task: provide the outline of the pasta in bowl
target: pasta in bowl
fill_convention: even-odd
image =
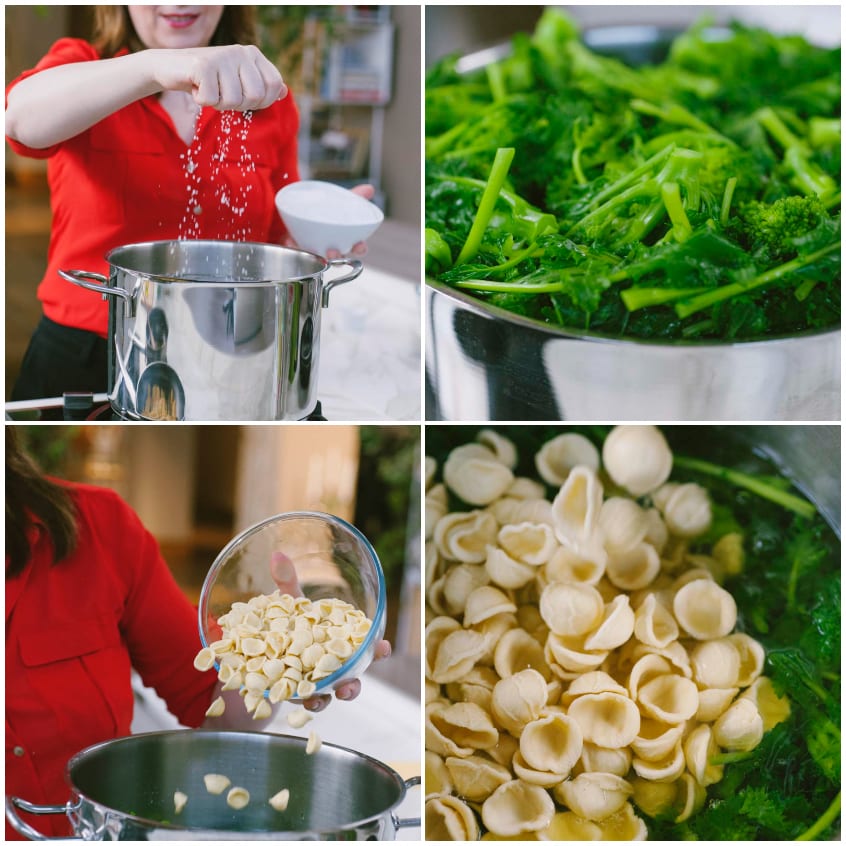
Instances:
[[[829,687],[839,659],[839,582],[832,597],[830,580],[837,579],[838,541],[813,506],[755,457],[738,472],[682,452],[702,452],[695,432],[636,425],[568,431],[524,426],[477,433],[467,427],[432,427],[427,436],[426,554],[426,830],[428,839],[727,839],[735,830],[748,839],[782,839],[828,831],[839,814],[839,735],[824,747],[819,735],[834,738],[840,707]],[[814,553],[801,583],[792,558],[798,551]],[[795,627],[809,613],[825,618],[795,641]],[[803,782],[788,780],[798,767]]]

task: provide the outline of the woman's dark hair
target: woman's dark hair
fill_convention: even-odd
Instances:
[[[94,7],[94,27],[93,44],[103,58],[111,58],[124,48],[134,53],[145,48],[134,28],[126,6],[120,5],[101,5]],[[255,7],[251,6],[238,6],[226,5],[209,46],[219,46],[231,44],[256,44],[257,40]]]
[[[77,528],[76,509],[68,489],[48,479],[21,447],[13,426],[5,426],[6,484],[5,494],[7,577],[17,575],[26,567],[30,558],[30,547],[26,532],[36,519],[43,523],[52,541],[55,561],[60,561],[74,550],[77,539]]]

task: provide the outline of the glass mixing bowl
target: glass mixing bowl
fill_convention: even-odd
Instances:
[[[270,594],[279,588],[271,576],[271,560],[274,553],[284,553],[291,561],[296,572],[301,593],[309,599],[334,598],[348,602],[365,613],[372,622],[368,635],[351,656],[332,674],[316,682],[315,695],[333,690],[346,681],[360,676],[372,661],[377,644],[384,634],[386,619],[386,591],[383,571],[377,555],[369,541],[357,528],[340,518],[322,512],[292,512],[273,516],[252,526],[234,538],[218,555],[204,580],[199,601],[199,629],[203,648],[221,637],[217,619],[229,610],[233,602],[245,602],[259,594]]]

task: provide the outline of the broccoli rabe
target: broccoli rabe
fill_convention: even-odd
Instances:
[[[676,39],[659,64],[634,67],[585,47],[573,22],[559,10],[546,9],[532,35],[515,37],[511,55],[486,69],[459,75],[451,58],[432,69],[427,78],[426,225],[449,248],[450,260],[438,241],[438,261],[427,245],[427,272],[444,283],[465,288],[476,296],[549,323],[610,335],[670,339],[752,338],[836,327],[840,321],[840,191],[839,50],[816,48],[797,36],[779,36],[737,24],[714,33],[704,21]]]

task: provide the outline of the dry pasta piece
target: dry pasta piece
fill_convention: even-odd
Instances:
[[[298,709],[288,713],[286,718],[289,725],[293,728],[302,728],[313,719],[313,715],[303,709]]]
[[[686,538],[695,537],[705,532],[710,526],[712,518],[710,499],[706,490],[696,483],[687,483],[675,486],[661,508],[667,527],[671,533],[677,536]]]
[[[214,717],[221,716],[225,710],[225,702],[222,696],[218,696],[210,705],[206,712],[206,717]]]
[[[175,814],[180,814],[184,808],[188,801],[188,797],[183,791],[176,790],[173,796],[174,810]]]
[[[706,787],[721,780],[723,776],[724,766],[710,763],[711,760],[719,751],[710,726],[706,724],[700,724],[683,740],[683,747],[686,764],[688,770],[698,783]]]
[[[669,476],[672,468],[672,453],[662,433],[654,426],[623,425],[615,427],[605,439],[602,449],[602,459],[605,469],[616,484],[624,488],[637,497],[651,492],[662,486]]]
[[[210,773],[203,776],[205,786],[208,793],[216,795],[220,794],[230,786],[231,782],[229,778],[221,774]]]
[[[584,648],[589,651],[615,649],[627,642],[633,633],[635,617],[630,605],[628,596],[621,594],[605,605],[602,619],[596,629],[589,634],[584,643]]]
[[[490,450],[494,455],[498,461],[512,470],[516,467],[518,460],[517,450],[513,442],[494,430],[490,429],[484,429],[477,432],[476,440]]]
[[[497,682],[493,689],[491,701],[491,713],[499,726],[517,737],[526,725],[539,717],[547,701],[548,693],[546,681],[540,673],[533,669],[525,669]]]
[[[534,523],[526,521],[518,524],[509,524],[500,528],[497,538],[499,544],[509,555],[523,563],[535,566],[539,566],[546,563],[551,557],[558,545],[551,527],[543,523]]]
[[[239,810],[243,809],[249,804],[250,798],[250,794],[245,788],[236,786],[230,789],[227,795],[226,801],[228,805],[234,809]]]
[[[426,794],[441,793],[449,794],[453,792],[453,787],[450,773],[443,758],[430,750],[426,750],[424,757],[424,781]]]
[[[611,583],[620,590],[636,591],[650,586],[658,575],[661,568],[661,560],[655,548],[645,542],[641,542],[632,548],[624,552],[615,552],[609,556],[605,569],[605,573]]]
[[[699,704],[698,690],[692,681],[674,674],[664,674],[657,677],[640,686],[637,696],[638,702],[645,714],[657,720],[673,725],[683,723],[695,714]]]
[[[470,802],[482,802],[490,796],[497,788],[511,779],[511,774],[507,768],[491,760],[478,755],[473,755],[467,758],[453,757],[448,757],[444,763],[454,790],[459,795]]]
[[[639,732],[636,738],[632,741],[631,748],[637,757],[644,761],[660,761],[673,753],[676,746],[682,739],[686,727],[685,723],[671,724],[652,719],[642,718]]]
[[[697,579],[684,585],[677,591],[673,600],[673,612],[680,626],[692,637],[699,640],[707,640],[727,636],[736,625],[737,615],[736,604],[731,594],[709,579]]]
[[[516,589],[525,586],[536,577],[536,568],[532,565],[517,560],[511,556],[504,550],[489,544],[484,565],[489,580],[500,587],[507,589]]]
[[[547,828],[537,833],[537,839],[543,841],[590,841],[602,839],[602,830],[594,823],[580,817],[571,811],[556,813]]]
[[[544,788],[517,780],[511,780],[497,788],[482,804],[481,813],[482,819],[488,830],[498,835],[511,836],[541,830],[549,826],[555,811],[552,799]]]
[[[778,696],[769,678],[761,676],[755,680],[751,686],[739,698],[750,699],[754,704],[762,719],[764,731],[768,731],[776,725],[790,717],[790,703],[787,696]]]
[[[464,625],[468,627],[482,622],[502,613],[516,612],[517,607],[511,599],[501,590],[490,585],[483,585],[474,589],[467,598],[463,616]]]
[[[608,748],[619,748],[630,745],[638,733],[640,726],[640,715],[636,705],[628,697],[615,693],[605,692],[597,694],[588,694],[578,697],[570,706],[567,713],[579,724],[584,739],[594,744]]]
[[[282,812],[286,810],[288,806],[290,798],[290,789],[284,788],[279,791],[268,799],[268,803],[275,811]]]
[[[555,788],[554,795],[565,806],[582,818],[593,821],[602,820],[621,810],[632,794],[632,787],[624,778],[610,773],[594,772],[578,774],[575,778],[564,781]]]
[[[763,736],[763,720],[752,698],[740,698],[731,705],[717,720],[713,726],[714,738],[719,746],[730,751],[744,752],[755,748],[760,742]]]
[[[596,472],[600,468],[599,452],[589,439],[579,433],[565,433],[546,442],[535,456],[535,465],[541,478],[550,485],[558,487],[564,484],[571,470],[577,466],[585,466]]]
[[[614,496],[604,500],[600,509],[598,522],[601,530],[606,548],[611,552],[624,553],[632,549],[644,541],[649,525],[646,511],[635,501],[626,497]]]
[[[306,746],[306,755],[312,755],[319,751],[322,745],[322,739],[313,729],[309,734]]]
[[[544,589],[540,598],[539,605],[540,615],[553,634],[570,637],[583,635],[593,630],[601,621],[604,609],[604,603],[601,595],[595,588],[589,585],[553,582]]]
[[[676,621],[671,612],[661,603],[657,601],[655,594],[650,592],[646,596],[635,612],[634,631],[635,637],[646,645],[662,648],[667,646],[678,637],[679,631]]]
[[[512,676],[523,669],[532,669],[538,671],[548,683],[551,679],[552,674],[544,658],[544,652],[542,644],[528,632],[525,627],[513,627],[501,637],[495,647],[493,658],[494,667],[500,678],[504,679]]]
[[[571,471],[566,481],[554,499],[552,505],[553,526],[556,536],[561,543],[577,550],[588,546],[594,534],[602,504],[602,486],[593,470],[583,466],[578,466]]]
[[[582,733],[577,721],[560,713],[551,713],[527,724],[520,735],[519,748],[524,761],[533,769],[567,776],[580,757],[583,745]]]
[[[490,503],[502,495],[510,485],[513,479],[513,473],[505,464],[501,463],[490,450],[479,444],[468,444],[454,449],[448,456],[443,469],[444,480],[448,487],[464,501],[472,505],[482,505]]]
[[[479,827],[474,814],[468,805],[457,797],[446,794],[437,794],[426,797],[425,805],[425,828],[427,839],[441,840],[475,841],[479,836]]]

